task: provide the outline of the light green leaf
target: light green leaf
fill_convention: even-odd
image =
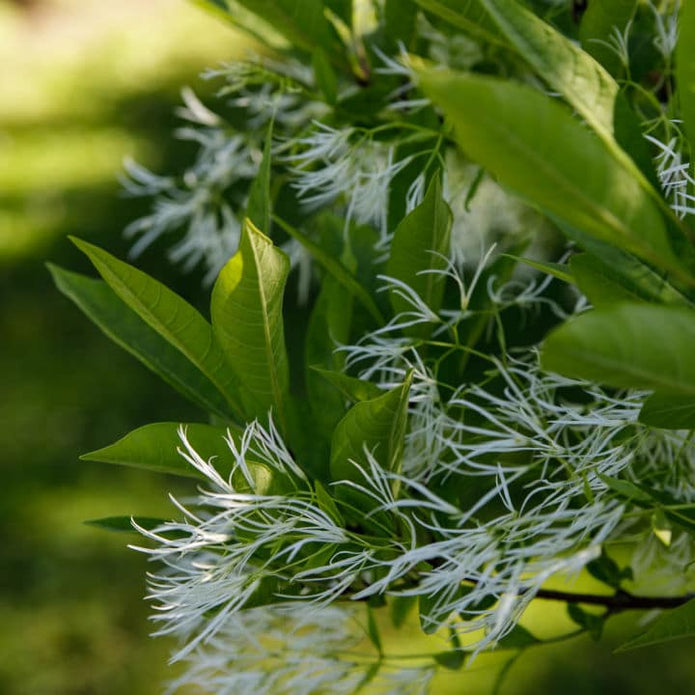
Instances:
[[[499,29],[509,42],[551,88],[563,95],[568,102],[592,127],[610,137],[613,130],[613,115],[615,98],[618,92],[618,85],[599,63],[561,33],[535,15],[516,0],[479,0]]]
[[[655,427],[667,429],[695,429],[695,396],[682,396],[669,393],[655,393],[647,399],[640,412],[639,420],[645,424]]]
[[[209,379],[179,351],[128,307],[104,282],[62,269],[51,264],[47,265],[59,290],[73,301],[108,337],[132,354],[150,369],[204,410],[226,418],[230,416],[230,409],[225,399]]]
[[[316,261],[361,303],[379,325],[383,325],[385,321],[378,307],[367,291],[345,265],[331,256],[304,234],[276,216],[272,219],[287,233],[302,244]]]
[[[236,375],[239,384],[244,415],[249,419],[258,418],[265,421],[271,408],[282,429],[286,431],[285,403],[289,390],[289,369],[285,343],[282,310],[284,289],[290,265],[287,256],[273,246],[272,241],[258,230],[250,221],[246,219],[238,251],[222,269],[213,289],[211,303],[211,313],[214,333]]]
[[[626,27],[632,18],[639,0],[611,0],[607,1],[590,2],[582,18],[580,27],[579,36],[583,49],[603,65],[611,74],[617,75],[621,68],[621,62],[615,51],[607,45],[616,34],[622,35]]]
[[[650,627],[646,632],[630,640],[619,647],[616,651],[621,652],[689,637],[695,636],[695,600],[691,600],[681,606],[664,612]]]
[[[236,391],[238,383],[213,335],[212,327],[196,309],[164,285],[132,266],[119,260],[107,252],[87,242],[71,237],[76,246],[85,253],[109,286],[128,306],[170,344],[178,350],[214,384],[226,398],[236,415],[241,412]]]
[[[633,174],[634,166],[627,166],[599,139],[575,120],[569,111],[551,98],[527,86],[491,78],[440,70],[420,70],[420,81],[424,92],[441,107],[452,123],[460,146],[472,157],[495,174],[501,183],[513,189],[554,216],[590,236],[633,252],[666,267],[676,267],[682,273],[667,241],[664,222],[658,208]]]
[[[170,474],[189,477],[204,478],[205,476],[184,459],[179,450],[185,450],[179,435],[179,430],[182,426],[187,438],[194,450],[206,461],[214,458],[216,469],[224,476],[228,475],[232,467],[233,457],[226,441],[227,429],[198,423],[182,425],[170,422],[148,424],[131,432],[113,444],[80,456],[82,460],[101,462],[135,467]]]
[[[442,196],[440,178],[436,174],[432,179],[422,203],[409,213],[395,229],[391,247],[391,252],[386,268],[386,274],[404,283],[414,290],[429,308],[437,312],[441,306],[446,278],[431,271],[440,271],[446,268],[450,244],[450,233],[452,222],[452,213]],[[400,293],[392,289],[389,295],[395,314],[412,310],[411,304],[402,297]],[[424,331],[429,332],[427,326],[416,326],[403,331],[407,334],[420,336]]]
[[[695,312],[684,308],[636,304],[620,304],[613,307],[592,311],[570,320],[547,338],[542,353],[542,364],[544,369],[619,387],[645,388],[686,396],[695,396],[695,359],[692,352],[695,341]]]
[[[403,448],[403,443],[407,421],[408,395],[413,374],[409,374],[403,384],[374,399],[358,403],[351,408],[337,426],[332,439],[330,470],[334,480],[348,480],[364,482],[350,459],[363,466],[366,462],[365,448],[370,451],[382,467],[390,471],[399,472]]]
[[[684,124],[684,128],[689,140],[691,151],[695,157],[695,3],[690,0],[681,4],[679,23],[679,37],[675,55],[676,73],[676,78],[681,108],[681,117]]]

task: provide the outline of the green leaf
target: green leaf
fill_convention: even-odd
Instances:
[[[460,670],[466,661],[467,652],[461,649],[453,649],[451,650],[435,653],[433,657],[437,664],[449,670]]]
[[[367,633],[370,640],[380,656],[383,655],[383,648],[380,634],[372,607],[368,604],[366,607],[367,619]]]
[[[409,615],[417,603],[418,600],[417,596],[410,596],[396,595],[390,599],[390,608],[392,624],[397,629],[401,628],[405,623]]]
[[[693,356],[695,341],[695,311],[677,307],[631,304],[623,304],[586,313],[568,321],[546,339],[542,354],[543,369],[614,386],[642,388],[688,396],[695,396],[695,360]]]
[[[664,612],[650,627],[647,631],[623,644],[616,651],[621,652],[689,637],[695,636],[695,598],[677,608]]]
[[[87,525],[114,532],[119,532],[138,533],[137,529],[134,528],[133,523],[147,530],[152,530],[166,522],[159,518],[146,517],[112,516],[98,519],[90,520],[83,522]]]
[[[412,376],[411,372],[402,384],[375,399],[360,402],[353,406],[338,424],[332,438],[330,466],[331,474],[334,480],[348,480],[364,482],[355,467],[350,463],[350,459],[361,465],[366,465],[365,448],[371,452],[382,467],[390,471],[399,472],[407,419],[408,397]]]
[[[312,55],[312,64],[316,86],[324,96],[326,101],[330,105],[335,105],[337,100],[338,92],[338,84],[337,77],[325,53],[321,48],[317,48]]]
[[[266,233],[270,233],[271,217],[271,203],[270,180],[272,154],[271,150],[272,142],[273,122],[269,126],[265,142],[262,160],[256,177],[251,185],[247,204],[246,215],[258,228]]]
[[[383,325],[385,321],[378,307],[367,291],[345,265],[328,254],[318,245],[301,232],[274,215],[273,220],[287,233],[303,245],[317,262],[358,300],[379,325]]]
[[[598,615],[588,612],[583,609],[576,603],[569,603],[567,606],[568,615],[575,623],[587,631],[593,640],[598,641],[601,637],[605,622],[606,615]]]
[[[319,427],[320,434],[330,437],[336,424],[345,414],[344,400],[322,375],[322,371],[332,372],[342,368],[345,358],[345,354],[335,350],[338,345],[348,343],[354,303],[353,297],[333,277],[329,276],[324,278],[320,292],[312,311],[307,331],[305,344],[306,384],[312,411]]]
[[[603,250],[602,258],[590,253],[574,255],[570,260],[570,269],[578,286],[594,306],[601,307],[623,302],[645,302],[693,306],[691,300],[671,284],[668,279],[634,256],[612,248]]]
[[[679,23],[679,37],[675,55],[676,73],[676,79],[684,128],[689,140],[691,152],[695,155],[695,3],[690,1],[681,3]]]
[[[289,261],[284,253],[274,247],[271,240],[259,231],[250,221],[245,220],[238,252],[224,266],[213,288],[211,303],[211,313],[214,333],[236,375],[246,419],[258,418],[265,421],[271,408],[282,430],[286,431],[285,403],[289,389],[289,369],[285,343],[282,310],[284,289],[289,269]]]
[[[550,275],[560,280],[569,284],[575,284],[575,281],[567,266],[563,264],[521,257],[506,253],[500,255],[529,266],[545,274]]]
[[[618,33],[622,35],[626,27],[632,18],[639,0],[611,0],[607,1],[590,2],[582,18],[579,32],[579,36],[583,49],[598,61],[612,74],[617,75],[621,68],[620,59],[612,48],[606,45]]]
[[[184,431],[189,442],[196,452],[206,461],[215,459],[215,467],[222,476],[228,475],[232,467],[233,459],[228,445],[225,440],[227,436],[227,429],[201,424],[190,424],[182,425],[178,423],[166,422],[146,425],[131,432],[113,444],[81,456],[81,460],[94,461],[129,466],[186,477],[205,478],[204,474],[199,471],[183,458],[179,450],[185,450],[179,435],[180,427]]]
[[[670,393],[654,393],[647,399],[640,412],[639,421],[653,427],[668,429],[695,429],[695,396],[681,396]]]
[[[599,581],[614,589],[619,589],[624,576],[624,574],[616,562],[611,557],[606,554],[603,548],[600,556],[587,564],[586,568],[590,575]]]
[[[615,98],[618,91],[618,85],[599,63],[569,39],[515,0],[479,0],[506,39],[552,89],[562,94],[571,106],[596,130],[610,137],[613,130],[613,115]]]
[[[108,337],[132,354],[151,370],[204,410],[227,419],[232,414],[225,399],[211,381],[177,349],[129,308],[104,282],[62,269],[51,264],[47,265],[59,290],[76,304]]]
[[[645,491],[629,481],[613,478],[599,474],[600,479],[605,483],[607,487],[624,499],[638,503],[641,507],[652,502],[652,497]]]
[[[416,23],[418,11],[416,3],[412,0],[385,0],[383,13],[385,33],[392,45],[397,46],[400,41],[404,46],[409,46],[416,30]]]
[[[310,52],[317,46],[322,47],[334,60],[343,59],[342,47],[325,16],[322,0],[259,0],[237,0],[237,4],[246,8],[262,19],[290,41],[293,46]]]
[[[495,23],[484,9],[478,0],[416,0],[417,4],[423,9],[439,17],[455,27],[461,29],[472,36],[494,44],[506,45],[506,41]]]
[[[420,70],[420,81],[424,92],[441,107],[452,123],[460,146],[472,157],[495,174],[502,184],[508,186],[552,215],[592,237],[617,246],[667,267],[679,267],[667,241],[665,226],[659,210],[634,175],[633,167],[616,158],[612,150],[574,119],[567,109],[549,97],[527,86],[497,79],[441,70]]]
[[[211,381],[226,398],[236,415],[241,412],[236,393],[237,381],[213,335],[212,327],[196,309],[164,285],[132,266],[119,260],[107,252],[87,242],[71,237],[74,244],[85,253],[106,282],[121,300],[171,345],[177,349]]]
[[[342,372],[330,371],[314,366],[311,369],[331,384],[342,393],[345,398],[355,403],[357,402],[370,400],[379,397],[383,392],[379,387],[368,381],[347,375]]]
[[[513,629],[497,642],[494,649],[524,649],[542,643],[542,641],[536,637],[528,630],[518,623]]]
[[[215,17],[237,28],[263,45],[276,50],[287,50],[290,46],[287,38],[270,24],[259,17],[236,0],[188,0]]]
[[[437,312],[441,306],[445,283],[445,277],[432,271],[443,271],[446,267],[449,254],[452,213],[442,195],[440,177],[434,175],[422,202],[403,219],[396,228],[393,237],[390,256],[386,268],[386,275],[401,281],[413,289],[432,311]],[[391,289],[389,295],[392,306],[396,314],[413,310],[411,305],[396,289]],[[428,327],[419,325],[404,330],[405,334],[418,336],[430,331]]]

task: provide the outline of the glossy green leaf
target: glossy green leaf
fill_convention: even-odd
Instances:
[[[146,425],[131,432],[113,444],[80,456],[83,460],[130,466],[164,473],[189,477],[204,478],[203,474],[185,460],[180,451],[186,451],[178,432],[182,427],[187,439],[195,451],[207,462],[214,457],[216,470],[226,477],[232,468],[233,458],[226,440],[227,429],[198,423],[182,425],[178,423],[165,422]]]
[[[378,307],[367,291],[360,283],[351,271],[340,261],[326,253],[319,245],[312,241],[309,237],[279,218],[274,216],[273,218],[285,232],[302,244],[316,261],[358,300],[379,325],[383,325],[385,321]]]
[[[572,319],[551,334],[545,343],[542,353],[542,364],[544,369],[613,386],[643,388],[687,396],[695,396],[695,357],[693,353],[695,342],[695,311],[676,307],[635,304],[620,304],[613,307],[592,311]]]
[[[647,631],[623,644],[616,651],[621,652],[689,637],[695,636],[695,598],[677,608],[665,612],[651,625]]]
[[[681,4],[679,23],[679,37],[676,49],[676,78],[681,108],[681,117],[691,146],[691,150],[695,155],[695,3],[689,0]]]
[[[606,1],[590,2],[582,18],[579,34],[582,48],[597,60],[613,75],[618,74],[621,68],[620,60],[615,51],[608,45],[617,33],[622,35],[633,16],[639,0],[610,0]]]
[[[285,343],[282,310],[284,290],[289,270],[289,260],[283,252],[274,247],[272,241],[258,230],[250,221],[246,219],[238,251],[222,269],[213,289],[211,303],[211,313],[214,333],[236,375],[239,384],[244,415],[249,419],[258,418],[265,421],[271,408],[282,429],[286,430],[285,406],[289,390],[289,369]]]
[[[425,93],[441,107],[452,123],[460,146],[472,157],[494,173],[501,183],[513,189],[552,215],[590,236],[630,251],[668,267],[679,267],[667,241],[665,226],[659,210],[634,175],[633,170],[616,157],[608,146],[575,120],[571,113],[551,98],[527,86],[491,78],[440,70],[420,70],[420,82]]]
[[[177,349],[211,381],[225,397],[236,414],[241,413],[237,393],[237,380],[214,337],[211,325],[198,311],[166,286],[134,267],[119,260],[107,252],[82,240],[71,238],[76,246],[85,253],[106,282],[122,301],[171,345]]]
[[[437,312],[441,306],[446,278],[440,273],[434,273],[446,269],[449,254],[452,213],[442,195],[440,177],[436,174],[432,179],[422,203],[410,212],[396,227],[391,246],[391,252],[386,268],[386,275],[400,281],[412,289],[433,312]],[[389,297],[395,313],[412,311],[412,306],[396,288],[390,290]],[[411,335],[420,335],[427,330],[426,326],[419,325],[405,329],[405,333]]]
[[[695,396],[682,396],[669,393],[655,393],[648,398],[640,411],[639,420],[645,424],[655,427],[667,429],[695,429]]]
[[[103,281],[80,275],[49,264],[49,269],[59,290],[68,297],[112,340],[132,354],[150,369],[204,410],[228,419],[231,413],[226,400],[211,381],[177,349],[129,308]]]
[[[402,384],[374,399],[358,403],[351,408],[335,429],[332,440],[330,466],[331,474],[334,480],[349,480],[364,482],[357,470],[350,460],[364,466],[366,462],[365,448],[371,452],[382,467],[390,471],[399,472],[407,419],[408,397],[412,375],[410,373]]]

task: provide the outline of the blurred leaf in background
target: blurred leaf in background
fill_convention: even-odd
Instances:
[[[134,157],[153,167],[172,166],[187,153],[171,136],[181,85],[194,83],[200,70],[243,53],[247,44],[225,26],[184,2],[122,0],[116,4],[89,0],[35,0],[31,2],[0,2],[0,327],[0,444],[1,448],[0,531],[3,542],[0,565],[0,690],[4,695],[147,694],[158,692],[165,676],[167,644],[149,640],[142,558],[125,550],[126,538],[84,525],[84,520],[146,509],[164,514],[165,495],[160,478],[78,461],[78,454],[114,439],[145,421],[195,419],[198,414],[137,362],[109,342],[54,290],[44,260],[87,267],[64,237],[71,232],[123,251],[122,228],[143,211],[141,202],[122,198],[118,178],[124,157]],[[153,256],[142,260],[154,274],[166,274],[167,267]],[[190,280],[189,296],[199,288],[198,277]],[[178,276],[168,280],[181,286],[189,281]]]

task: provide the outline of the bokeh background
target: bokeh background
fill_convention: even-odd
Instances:
[[[198,419],[201,415],[101,334],[51,284],[45,261],[90,273],[88,265],[65,238],[77,234],[124,257],[129,246],[122,236],[123,227],[146,210],[147,202],[122,197],[118,178],[124,157],[132,157],[158,171],[175,171],[189,157],[189,146],[172,139],[180,88],[189,83],[203,97],[215,88],[197,78],[202,69],[244,54],[247,47],[242,37],[184,0],[0,0],[0,523],[0,694],[5,695],[155,695],[173,671],[166,663],[170,644],[148,638],[144,557],[125,548],[132,539],[86,526],[85,520],[122,514],[168,515],[167,494],[178,482],[140,472],[78,461],[78,454],[103,446],[145,422]],[[691,640],[631,654],[611,655],[611,649],[634,624],[635,615],[613,620],[604,641],[597,646],[586,637],[528,653],[512,668],[501,695],[651,694],[667,689],[682,694],[695,692],[695,642]],[[445,675],[437,681],[436,693],[488,694],[506,654],[477,660],[468,672]],[[199,304],[205,302],[199,273],[186,277],[169,267],[156,246],[138,264]],[[541,635],[572,629],[561,607],[534,606],[526,624]],[[419,638],[414,630],[397,638],[415,651]]]

